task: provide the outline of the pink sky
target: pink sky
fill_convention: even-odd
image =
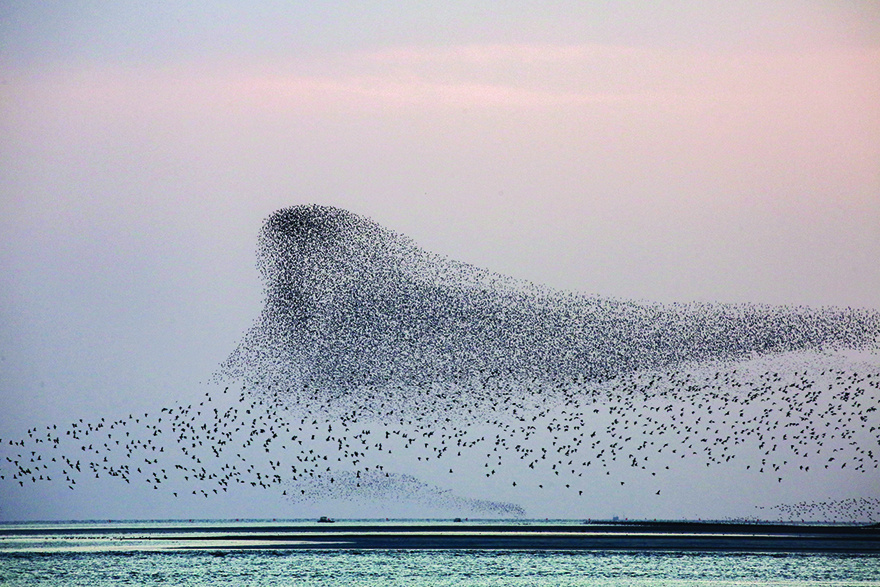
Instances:
[[[120,200],[118,193],[84,193],[74,184],[53,192],[40,171],[28,198],[16,197],[15,183],[4,207],[41,210],[41,200],[87,214],[84,202],[120,210],[123,217],[159,215],[158,224],[213,206],[203,195],[223,173],[232,177],[230,198],[253,211],[251,222],[284,205],[313,200],[356,209],[453,256],[560,287],[631,297],[684,301],[693,298],[782,303],[878,305],[878,269],[860,266],[868,252],[879,252],[874,225],[880,210],[880,47],[872,45],[827,45],[806,48],[716,49],[588,44],[468,44],[317,52],[287,57],[189,59],[170,64],[56,66],[12,71],[4,89],[6,130],[16,141],[5,150],[8,168],[23,170],[32,164],[53,167],[53,157],[69,158],[72,170],[92,167],[108,181],[137,160],[131,182],[149,182],[143,171],[159,167],[191,186],[172,198],[144,185],[135,201]],[[868,272],[859,281],[844,285],[839,270]],[[572,248],[591,250],[584,264],[570,258]],[[714,274],[720,266],[733,271],[728,282]],[[553,250],[535,249],[535,242],[553,243]],[[767,267],[782,282],[768,282]],[[499,247],[518,251],[509,258]],[[603,277],[590,265],[599,262]]]
[[[259,312],[262,290],[255,267],[256,234],[263,219],[280,207],[315,202],[349,209],[409,236],[430,250],[492,270],[567,290],[665,302],[706,301],[880,307],[880,14],[874,2],[785,0],[781,2],[575,3],[500,11],[493,3],[411,4],[393,11],[377,2],[356,10],[332,3],[224,3],[156,7],[109,3],[99,11],[76,3],[54,8],[37,4],[6,8],[0,21],[0,325],[0,436],[53,415],[125,408],[141,398],[172,399],[207,378]]]

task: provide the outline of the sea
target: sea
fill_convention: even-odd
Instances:
[[[153,520],[143,521],[33,522],[0,524],[0,584],[13,586],[196,585],[298,586],[339,585],[348,587],[397,585],[454,586],[702,586],[767,585],[790,586],[880,586],[880,553],[850,553],[786,551],[762,552],[639,549],[599,550],[531,548],[405,548],[355,548],[313,520]],[[451,520],[339,520],[349,532],[376,532],[391,524],[404,536],[408,524],[422,532],[449,528]],[[527,534],[530,525],[553,523],[557,527],[584,523],[578,520],[516,520]],[[492,525],[481,521],[474,533],[491,544]],[[308,549],[296,537],[310,535]]]

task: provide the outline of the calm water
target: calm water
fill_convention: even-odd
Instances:
[[[99,532],[76,534],[74,530],[90,529],[88,524],[75,527],[46,526],[55,530],[50,536],[0,536],[0,583],[7,585],[272,585],[344,585],[348,587],[386,585],[526,585],[530,586],[611,585],[676,586],[741,585],[880,585],[880,556],[789,553],[765,554],[725,553],[497,551],[440,550],[424,551],[388,550],[276,550],[271,547],[253,550],[219,549],[212,546],[184,551],[167,549],[173,539],[154,541],[150,523],[143,523],[143,533],[116,536]],[[93,526],[106,532],[107,524]],[[210,531],[210,527],[200,522],[199,527]]]

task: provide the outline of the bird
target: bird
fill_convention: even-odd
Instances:
[[[844,370],[825,364],[718,369],[719,364],[743,365],[842,345],[852,349],[871,345],[880,331],[878,312],[838,309],[705,303],[666,305],[563,292],[500,275],[422,250],[409,239],[350,212],[326,206],[299,206],[274,212],[265,222],[259,237],[259,264],[266,291],[263,312],[215,374],[217,388],[151,413],[130,412],[32,428],[3,443],[3,474],[20,485],[65,481],[72,490],[83,471],[128,484],[149,482],[155,491],[212,498],[238,486],[276,492],[290,501],[337,497],[416,495],[427,501],[506,513],[523,511],[519,504],[492,499],[491,491],[502,488],[512,496],[576,488],[578,497],[604,476],[619,491],[661,495],[658,485],[684,465],[708,475],[727,465],[782,483],[793,476],[815,473],[816,464],[861,474],[878,469],[876,431],[880,429],[880,372],[876,366]],[[488,494],[470,500],[453,492],[477,466]],[[443,487],[418,480],[418,476],[449,471]],[[874,516],[866,505],[859,515]]]

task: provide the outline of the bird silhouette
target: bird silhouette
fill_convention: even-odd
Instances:
[[[148,412],[27,428],[21,438],[2,441],[1,479],[20,486],[60,482],[73,490],[85,471],[91,479],[109,477],[185,497],[211,498],[239,486],[277,492],[293,502],[326,498],[405,498],[502,515],[520,515],[526,510],[512,500],[536,490],[567,492],[587,503],[597,479],[610,478],[618,491],[661,498],[661,485],[682,467],[711,476],[714,468],[739,466],[742,473],[765,475],[776,485],[830,469],[874,476],[880,462],[880,368],[876,361],[854,368],[828,358],[835,349],[876,349],[880,325],[877,311],[712,304],[654,304],[560,292],[486,271],[423,251],[407,238],[346,211],[320,206],[302,206],[278,211],[265,222],[258,245],[266,295],[262,313],[212,379],[216,388],[195,399]],[[880,509],[872,496],[762,507],[762,513],[875,520]],[[476,478],[489,494],[476,497],[458,496],[452,489]]]

